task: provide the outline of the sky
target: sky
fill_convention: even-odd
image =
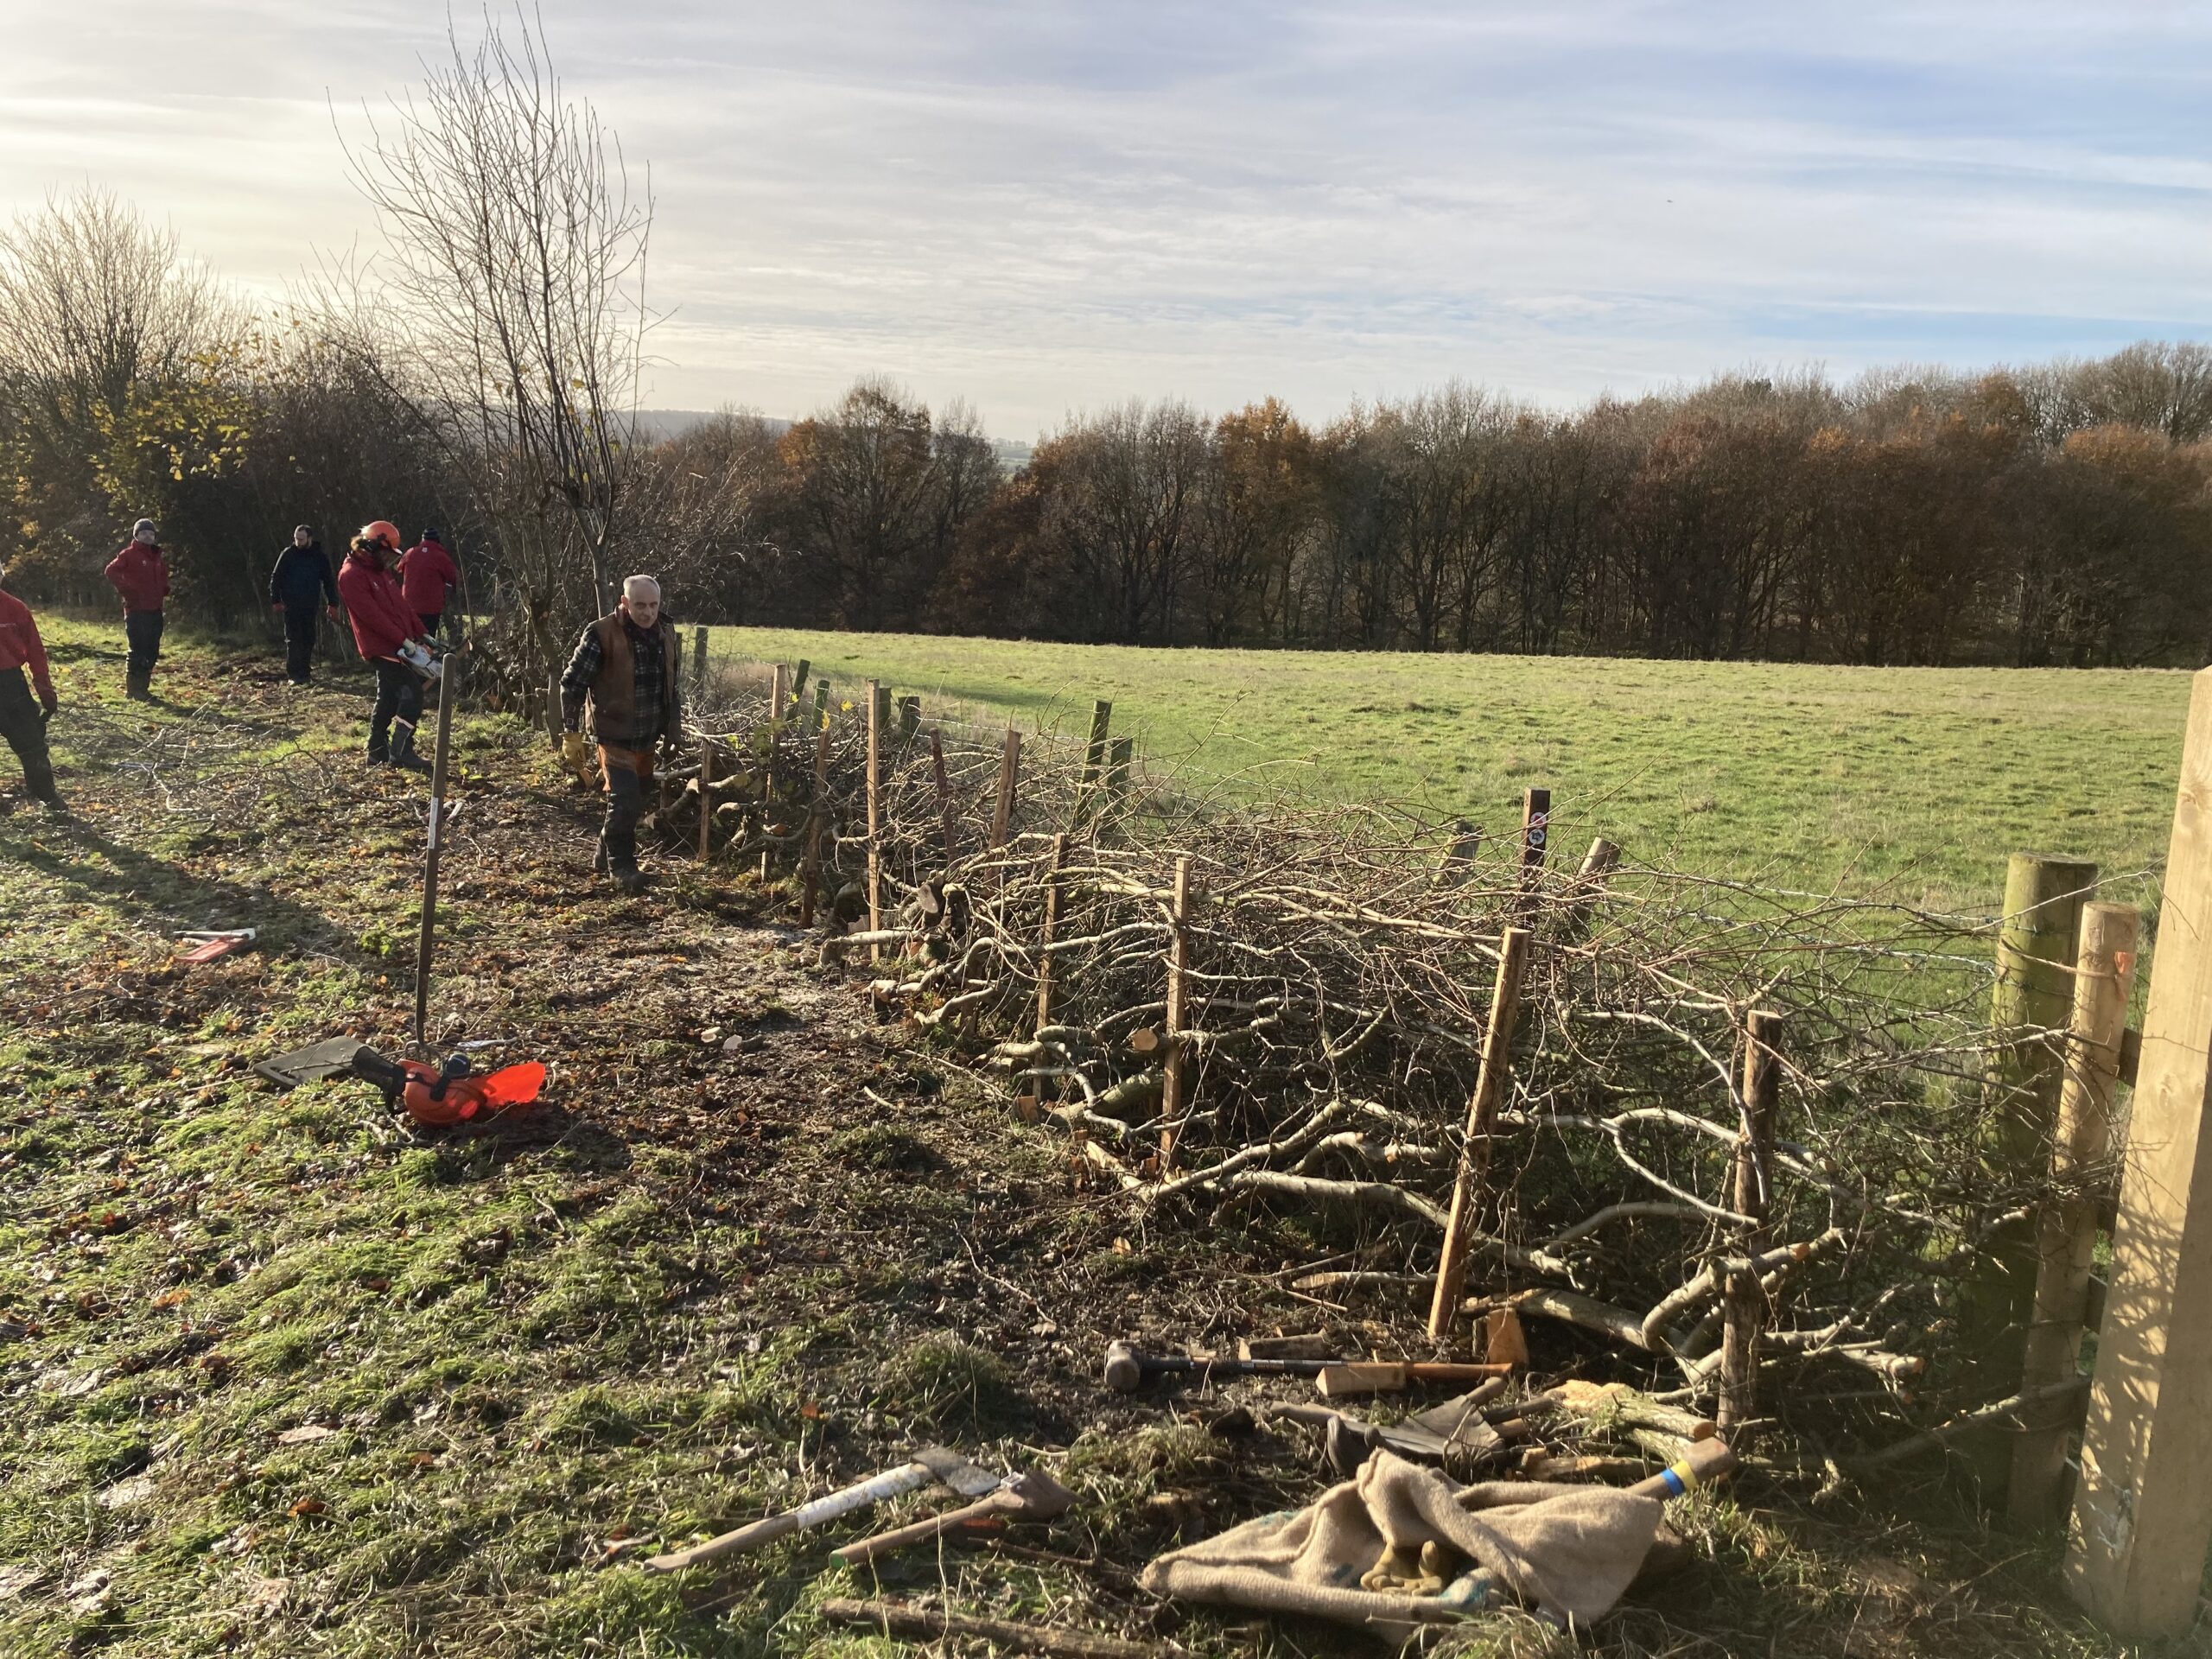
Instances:
[[[2141,338],[2212,338],[2212,8],[2200,3],[1311,3],[821,0],[543,0],[539,14],[567,90],[597,107],[656,202],[648,299],[669,315],[652,332],[647,406],[810,413],[861,375],[888,375],[937,405],[964,397],[998,437],[1032,439],[1077,410],[1174,396],[1217,413],[1272,393],[1312,420],[1459,378],[1557,405],[1741,369],[1821,365],[1837,375],[1896,361],[1967,366],[2105,353]],[[374,219],[346,178],[341,140],[447,52],[445,6],[391,0],[0,0],[0,214],[90,182],[124,194],[249,294],[276,296],[322,256],[378,245]]]

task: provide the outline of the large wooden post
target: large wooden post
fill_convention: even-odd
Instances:
[[[1517,912],[1524,918],[1535,915],[1542,868],[1548,848],[1551,803],[1548,788],[1530,788],[1525,791],[1521,845],[1520,893]]]
[[[1732,1175],[1732,1207],[1758,1224],[1746,1230],[1739,1254],[1755,1264],[1770,1243],[1764,1222],[1770,1213],[1776,1121],[1778,1106],[1780,1067],[1774,1046],[1783,1016],[1771,1011],[1752,1010],[1747,1017],[1741,1086],[1745,1122],[1738,1135]],[[1730,1271],[1725,1281],[1722,1366],[1716,1419],[1723,1431],[1732,1428],[1757,1416],[1758,1339],[1765,1322],[1765,1296],[1756,1264],[1743,1271]]]
[[[2099,874],[2094,863],[2016,853],[2009,861],[1990,1013],[1991,1026],[2000,1036],[1987,1061],[1987,1083],[1995,1097],[1996,1117],[1986,1151],[2003,1179],[2037,1184],[2045,1175],[2065,1067],[2062,1046],[2049,1033],[2065,1031],[2072,1013],[2074,959],[2082,906]],[[2024,1361],[2024,1332],[2033,1304],[2037,1258],[2033,1227],[2024,1221],[1992,1235],[1962,1285],[1961,1337],[1988,1393],[2009,1394]],[[2006,1448],[1991,1446],[1976,1453],[1975,1464],[1992,1485],[2005,1478]]]
[[[867,682],[868,713],[865,792],[868,835],[866,878],[870,931],[880,932],[882,927],[880,880],[880,755],[887,692],[873,680]],[[871,962],[880,960],[880,945],[870,944]]]
[[[1446,1341],[1458,1312],[1465,1274],[1465,1262],[1486,1183],[1496,1114],[1510,1069],[1510,1050],[1530,934],[1524,927],[1507,927],[1503,935],[1498,968],[1475,1089],[1470,1102],[1465,1135],[1445,1235],[1428,1325],[1433,1341]]]
[[[1073,817],[1073,826],[1079,827],[1095,807],[1095,797],[1103,783],[1108,762],[1110,742],[1111,702],[1100,699],[1094,703],[1084,767],[1080,774]]]
[[[696,837],[696,858],[703,867],[710,859],[714,811],[714,785],[716,769],[717,745],[715,738],[706,737],[701,740],[698,780],[699,813]]]
[[[813,923],[821,874],[821,840],[828,811],[827,791],[828,762],[830,738],[825,715],[817,735],[813,777],[806,820],[801,906],[801,926],[810,926]]]
[[[694,628],[693,639],[692,691],[694,703],[703,703],[706,690],[709,632],[703,626]]]
[[[768,713],[762,762],[761,812],[760,820],[763,844],[759,868],[759,880],[765,884],[772,874],[772,849],[767,839],[771,829],[770,819],[775,809],[774,764],[776,740],[779,733],[787,701],[786,669],[779,662],[772,666],[769,693]]]
[[[2024,1399],[2076,1376],[2103,1193],[2093,1185],[2109,1156],[2112,1110],[2120,1080],[2121,1047],[2133,984],[2139,917],[2133,906],[2093,902],[2083,908],[2075,968],[2069,1050],[2050,1165],[2054,1194],[2037,1216],[2038,1272],[2021,1385]],[[2037,1529],[2056,1521],[2075,1408],[2069,1404],[2030,1426],[2015,1442],[2009,1501],[2014,1525]]]
[[[929,735],[934,787],[939,807],[944,854],[946,869],[950,872],[957,855],[956,819],[947,768],[939,730],[933,727]]]
[[[1187,1096],[1187,1057],[1182,1035],[1187,1028],[1188,918],[1191,899],[1191,857],[1179,855],[1176,862],[1170,913],[1171,932],[1166,968],[1165,1029],[1168,1038],[1164,1062],[1160,1159],[1160,1174],[1164,1179],[1172,1169]]]
[[[2130,1640],[2181,1635],[2194,1621],[2212,1528],[2212,1136],[2202,1135],[2212,1065],[2212,670],[2196,674],[2158,928],[2109,1277],[2066,1571],[2069,1592],[2090,1611]]]

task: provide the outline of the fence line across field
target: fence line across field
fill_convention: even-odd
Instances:
[[[1569,1325],[1649,1370],[1653,1385],[1745,1424],[1777,1402],[1858,1444],[1826,1466],[1831,1482],[2009,1428],[2016,1443],[1993,1463],[2024,1525],[2056,1519],[2067,1453],[2091,1385],[2077,1370],[2082,1334],[2095,1329],[2094,1218],[2120,1196],[2115,1268],[2133,1300],[2107,1297],[2100,1351],[2152,1353],[2193,1319],[2144,1262],[2195,1271],[2184,1171],[2174,1149],[2111,1145],[2127,1068],[2121,969],[2135,912],[2102,901],[2094,868],[2019,855],[2000,918],[1966,918],[1656,869],[1599,836],[1586,855],[1546,856],[1560,821],[1546,791],[1524,798],[1517,836],[1401,808],[1243,800],[1137,757],[1103,702],[1041,726],[929,715],[912,696],[872,686],[861,707],[725,664],[697,715],[750,769],[720,811],[764,874],[798,871],[826,963],[866,944],[878,1004],[1004,1087],[1015,1109],[1065,1125],[1076,1167],[1154,1218],[1287,1209],[1330,1216],[1341,1265],[1297,1281],[1308,1294],[1427,1295],[1440,1346],[1471,1341],[1466,1315],[1509,1308]],[[2212,1535],[2212,1433],[2167,1423],[2195,1394],[2099,1380],[2069,1570],[2078,1596],[2124,1630],[2164,1630]],[[2167,1009],[2161,1089],[2202,1104],[2212,990],[2172,989],[2176,976],[2212,977],[2212,951],[2153,965],[2152,1027]],[[2187,773],[2166,906],[2212,919],[2212,855],[2196,852]],[[2188,763],[2212,779],[2212,680],[2201,682]],[[1776,1392],[1765,1373],[1855,1372],[1864,1387]],[[2112,1521],[2147,1494],[2172,1518],[2156,1541]],[[2202,1478],[2177,1484],[2145,1462],[2146,1435]],[[1501,979],[1507,939],[1527,963]]]

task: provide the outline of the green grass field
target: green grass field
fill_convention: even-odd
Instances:
[[[1633,860],[1804,889],[1843,889],[1936,908],[1986,910],[1999,899],[2005,854],[2027,849],[2097,858],[2110,876],[2142,871],[2164,857],[2190,690],[2183,672],[1885,669],[1586,658],[1134,649],[912,636],[726,628],[712,636],[716,661],[806,659],[842,692],[869,677],[924,696],[925,713],[950,702],[1067,732],[1084,730],[1093,698],[1111,699],[1116,731],[1135,734],[1141,755],[1265,793],[1286,787],[1327,798],[1395,801],[1465,816],[1493,834],[1512,831],[1526,786],[1551,787],[1558,846],[1573,851],[1598,832],[1623,843]]]

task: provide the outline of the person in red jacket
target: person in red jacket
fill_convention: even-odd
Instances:
[[[422,709],[422,676],[398,655],[401,648],[417,634],[419,620],[405,604],[400,584],[388,567],[399,551],[399,534],[388,520],[368,524],[354,539],[336,580],[359,652],[375,671],[378,686],[366,752],[371,765],[388,764],[412,771],[429,772],[429,766],[415,751],[415,735]]]
[[[31,613],[21,601],[0,587],[0,733],[21,761],[27,793],[53,808],[61,806],[52,772],[45,728],[59,706],[41,635]]]
[[[435,637],[452,590],[458,587],[460,572],[449,551],[441,543],[437,530],[424,529],[420,542],[402,556],[397,569],[406,604],[418,615],[423,634]]]
[[[163,603],[169,590],[169,570],[152,520],[142,518],[134,527],[132,537],[105,569],[106,577],[122,595],[129,652],[126,673],[127,696],[135,700],[151,701],[150,677],[158,658],[164,625]]]

